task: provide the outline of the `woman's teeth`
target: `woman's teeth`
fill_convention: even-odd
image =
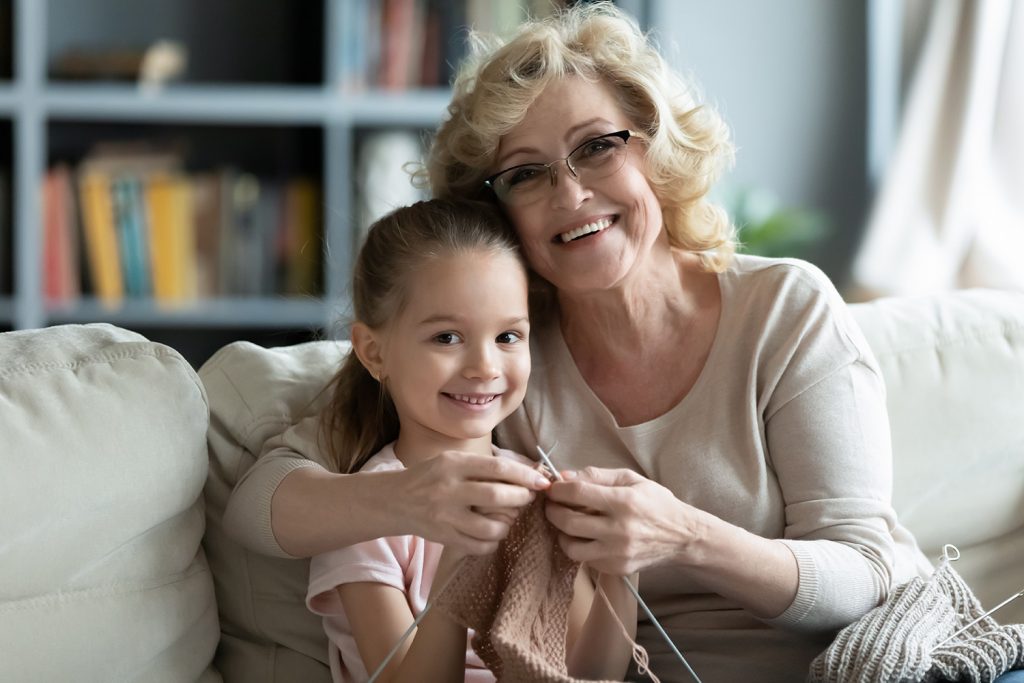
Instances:
[[[611,225],[613,221],[611,218],[604,218],[576,228],[561,234],[559,237],[563,243],[567,243],[580,237],[602,231]]]

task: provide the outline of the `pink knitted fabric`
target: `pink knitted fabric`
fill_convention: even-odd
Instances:
[[[555,533],[544,514],[544,496],[539,497],[519,515],[508,536],[493,555],[468,557],[434,605],[466,627],[474,629],[473,648],[501,683],[573,683],[577,680],[568,676],[566,664],[566,640],[569,606],[572,600],[574,581],[580,565],[569,559],[558,546]]]

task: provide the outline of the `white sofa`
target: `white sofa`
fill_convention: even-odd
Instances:
[[[252,462],[267,437],[320,404],[319,392],[344,351],[337,343],[321,342],[268,350],[243,342],[226,346],[195,373],[174,350],[105,324],[0,334],[0,453],[5,469],[0,488],[0,681],[328,681],[326,646],[317,619],[303,610],[306,563],[248,553],[224,535],[219,519],[232,485]],[[945,543],[957,544],[963,556],[956,566],[986,605],[992,605],[1024,585],[1024,294],[968,291],[916,299],[889,299],[852,307],[886,375],[895,457],[895,501],[898,512],[932,558]],[[1024,622],[1024,600],[997,613],[1002,622]]]

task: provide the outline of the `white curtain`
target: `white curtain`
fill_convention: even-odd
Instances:
[[[911,79],[898,137],[851,273],[857,289],[874,295],[911,294],[973,286],[1024,289],[1024,0],[937,0],[931,4],[926,33]]]

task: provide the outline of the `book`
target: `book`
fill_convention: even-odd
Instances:
[[[42,221],[43,291],[45,299],[52,304],[65,305],[77,300],[80,294],[80,282],[78,237],[70,168],[64,164],[59,164],[48,170],[44,178],[42,192]]]
[[[401,90],[410,87],[410,64],[420,56],[416,49],[420,42],[419,38],[421,32],[415,21],[417,0],[383,0],[380,26],[381,34],[381,47],[379,68],[377,83],[382,89]]]
[[[158,173],[146,179],[144,188],[149,232],[149,254],[153,296],[158,303],[178,303],[196,299],[198,290],[196,237],[191,184],[186,177],[175,174]]]
[[[261,183],[255,175],[227,168],[222,174],[221,197],[221,208],[222,222],[220,236],[220,294],[227,296],[252,296],[260,293],[264,276],[264,240],[258,217]]]
[[[323,247],[319,187],[309,178],[292,178],[285,183],[282,239],[279,243],[285,265],[284,293],[295,296],[319,296],[322,292],[321,275]]]
[[[113,179],[111,186],[115,220],[116,232],[120,249],[121,264],[126,294],[131,297],[145,297],[151,295],[150,255],[148,245],[148,232],[140,178],[134,175],[119,175]]]
[[[8,177],[4,169],[0,168],[0,296],[9,295],[13,289],[11,260],[11,242],[13,225],[10,220],[8,196]]]
[[[82,209],[82,227],[83,241],[86,247],[89,279],[93,293],[103,304],[114,306],[119,305],[124,295],[124,283],[114,216],[110,177],[103,169],[86,167],[80,171],[78,182],[80,202]]]
[[[188,178],[192,203],[192,220],[195,244],[196,288],[198,298],[213,298],[220,294],[221,269],[220,264],[220,245],[222,241],[223,216],[224,212],[221,205],[222,188],[224,184],[220,173],[211,171],[194,174]]]

